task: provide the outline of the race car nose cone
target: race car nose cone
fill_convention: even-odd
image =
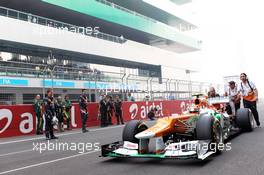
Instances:
[[[146,139],[151,138],[155,136],[155,133],[154,133],[150,131],[144,131],[142,132],[141,132],[135,135],[136,138],[139,139]]]

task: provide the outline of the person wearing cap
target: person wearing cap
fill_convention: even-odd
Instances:
[[[260,127],[259,115],[258,112],[257,107],[258,95],[258,91],[255,85],[251,80],[250,82],[246,73],[241,73],[240,75],[240,79],[241,81],[239,85],[238,86],[238,90],[243,99],[243,104],[245,108],[249,108],[251,110],[255,120],[258,127]]]
[[[228,96],[230,99],[229,106],[230,110],[230,114],[231,112],[234,117],[236,115],[236,111],[240,108],[240,95],[237,88],[236,83],[233,81],[231,81],[227,84],[229,84],[228,88],[226,89],[225,96]]]

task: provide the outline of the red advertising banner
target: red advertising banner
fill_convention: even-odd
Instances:
[[[16,105],[12,106],[0,106],[0,138],[7,137],[26,135],[30,135],[36,133],[36,116],[34,110],[33,105]],[[171,116],[173,114],[178,114],[183,112],[189,106],[189,101],[156,101],[154,102],[123,102],[122,108],[124,121],[128,121],[134,119],[143,120],[147,119],[147,115],[149,111],[152,107],[156,107],[158,109],[157,113],[157,117]],[[100,121],[98,117],[98,103],[89,103],[88,108],[89,115],[88,117],[87,126],[100,126]],[[72,128],[81,128],[81,124],[80,111],[78,104],[73,104],[71,111],[71,124]],[[116,122],[115,114],[112,119],[115,125]]]

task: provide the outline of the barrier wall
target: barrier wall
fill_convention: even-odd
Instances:
[[[7,137],[27,135],[35,134],[36,130],[36,119],[34,110],[33,105],[16,105],[12,106],[0,106],[0,138]],[[189,101],[156,101],[154,102],[124,102],[122,107],[123,111],[123,115],[124,121],[128,121],[134,119],[140,119],[144,120],[147,119],[147,114],[150,108],[154,106],[159,108],[157,115],[159,117],[170,116],[170,115],[178,113],[178,114],[185,110],[189,104]],[[90,103],[88,106],[89,117],[87,122],[87,126],[97,126],[101,124],[98,118],[98,103]],[[73,104],[71,112],[71,124],[72,128],[81,128],[80,110],[78,104]],[[114,115],[113,119],[113,123],[116,124],[116,119]]]

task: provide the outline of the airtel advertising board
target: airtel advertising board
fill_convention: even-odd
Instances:
[[[34,134],[36,131],[36,116],[34,110],[33,105],[13,105],[11,106],[0,106],[0,137],[8,137]],[[159,117],[170,116],[173,114],[178,114],[183,112],[188,107],[189,101],[157,101],[153,102],[124,102],[122,106],[123,114],[124,121],[128,121],[136,119],[139,120],[147,120],[147,115],[151,108],[155,107],[157,109],[156,116]],[[88,117],[87,126],[100,126],[100,121],[98,117],[98,103],[89,103],[88,108],[89,115]],[[78,104],[73,104],[71,111],[71,128],[81,128],[81,124],[80,111]],[[115,125],[116,122],[116,118],[114,113],[112,120]]]

